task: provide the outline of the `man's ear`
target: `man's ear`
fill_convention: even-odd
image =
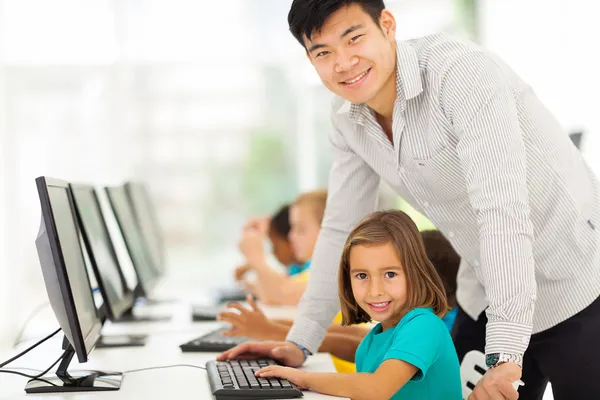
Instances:
[[[394,17],[392,13],[388,10],[384,9],[381,14],[380,19],[380,25],[384,35],[389,40],[394,40],[396,36],[396,22]]]

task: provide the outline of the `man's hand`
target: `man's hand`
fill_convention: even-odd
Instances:
[[[263,368],[256,372],[256,376],[261,378],[276,377],[286,379],[296,385],[302,389],[308,388],[307,377],[308,379],[308,373],[304,371],[289,367],[280,366],[276,366],[272,365]]]
[[[516,400],[519,396],[517,391],[514,388],[512,383],[521,379],[522,370],[517,364],[511,363],[504,363],[496,367],[488,370],[478,383],[470,396],[467,400]]]
[[[232,325],[232,329],[223,333],[224,336],[245,336],[250,338],[262,340],[275,339],[272,333],[278,333],[276,324],[267,318],[263,312],[253,299],[252,295],[248,295],[246,299],[251,308],[251,310],[238,303],[231,303],[226,306],[237,310],[240,312],[225,311],[220,313],[217,318],[220,321],[228,322]]]
[[[224,352],[217,357],[218,361],[230,360],[239,358],[244,359],[272,358],[287,366],[293,367],[297,367],[303,364],[304,360],[304,354],[300,348],[291,342],[281,341],[265,341],[263,342],[245,342],[229,350]]]

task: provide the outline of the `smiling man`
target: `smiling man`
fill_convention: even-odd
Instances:
[[[395,41],[396,21],[380,0],[294,0],[288,18],[291,32],[302,45],[325,86],[336,95],[331,110],[333,129],[330,138],[333,159],[325,217],[314,255],[309,283],[287,342],[245,344],[223,355],[230,358],[245,353],[274,357],[291,366],[300,366],[309,354],[316,351],[339,306],[336,282],[339,260],[344,241],[356,222],[376,208],[379,183],[382,178],[416,209],[426,215],[450,241],[463,260],[457,281],[457,300],[460,308],[452,334],[460,359],[471,349],[485,350],[489,369],[472,394],[472,399],[517,399],[512,383],[522,377],[526,385],[519,390],[521,399],[541,399],[548,381],[552,382],[555,400],[594,398],[600,391],[600,347],[596,344],[600,331],[600,233],[596,227],[600,220],[600,190],[598,181],[553,115],[546,109],[529,86],[495,55],[473,44],[439,34],[404,42]]]

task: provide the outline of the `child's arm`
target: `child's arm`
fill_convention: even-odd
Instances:
[[[340,374],[334,373],[312,373],[288,367],[276,366],[270,366],[258,371],[256,376],[265,377],[278,377],[287,379],[300,387],[313,390],[325,394],[350,398],[354,400],[386,400],[390,398],[408,382],[417,372],[418,368],[411,364],[397,359],[388,359],[382,363],[378,369],[373,373]]]
[[[228,304],[229,308],[235,309],[239,312],[224,311],[219,314],[218,320],[230,323],[232,327],[231,331],[224,332],[223,336],[246,336],[254,339],[282,341],[285,340],[293,321],[289,320],[269,320],[261,309],[255,302],[252,296],[248,296],[247,301],[251,309],[249,309],[238,303],[232,303]],[[365,335],[357,335],[334,333],[327,333],[319,351],[331,353],[337,357],[347,361],[354,362],[354,356],[357,348]],[[351,327],[343,327],[343,329]]]
[[[297,305],[306,288],[306,282],[295,280],[273,269],[265,262],[252,266],[257,276],[261,291],[261,295],[260,299],[265,302],[270,304],[287,305]]]
[[[357,349],[364,337],[355,335],[335,333],[327,333],[319,349],[319,352],[329,353],[338,358],[350,362],[355,362],[355,354]]]
[[[327,333],[335,333],[355,336],[363,338],[369,333],[372,327],[365,326],[359,325],[355,325],[343,326],[337,323],[334,323],[328,328]]]

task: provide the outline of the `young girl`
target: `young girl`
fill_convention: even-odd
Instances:
[[[322,190],[301,194],[290,207],[289,214],[290,229],[289,239],[294,257],[299,267],[293,277],[280,273],[268,265],[264,253],[263,243],[266,236],[266,230],[252,229],[246,231],[240,243],[240,248],[246,259],[246,271],[253,270],[256,274],[256,283],[246,285],[248,290],[266,304],[273,305],[296,305],[305,291],[307,283],[307,270],[310,265],[310,261],[319,234],[327,197],[327,192]]]
[[[381,322],[362,340],[355,354],[357,374],[336,374],[312,373],[288,367],[274,366],[259,370],[256,375],[262,377],[284,377],[301,387],[327,394],[356,399],[433,399],[461,400],[461,383],[458,359],[448,331],[441,319],[449,309],[442,281],[426,254],[421,236],[412,220],[400,210],[373,213],[361,221],[348,237],[340,262],[339,279],[339,292],[344,326],[373,320]]]

